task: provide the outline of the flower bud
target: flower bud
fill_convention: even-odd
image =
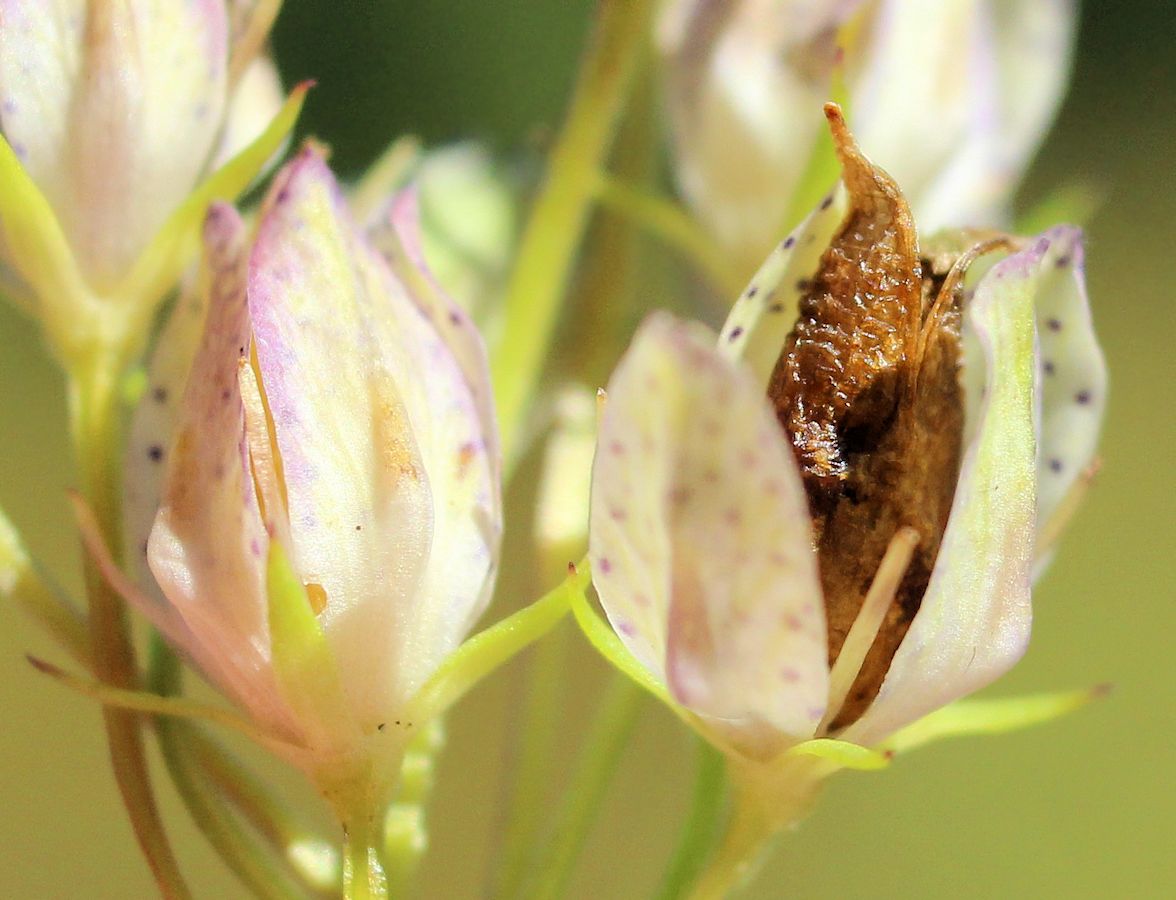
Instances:
[[[943,227],[988,225],[1001,220],[1019,178],[1050,123],[1065,86],[1075,21],[1075,4],[1067,0],[996,2],[989,0],[859,0],[807,3],[749,0],[720,4],[675,0],[664,5],[656,40],[666,68],[667,99],[679,182],[688,202],[717,239],[746,266],[763,258],[779,233],[795,225],[809,180],[835,177],[813,163],[823,137],[819,105],[842,91],[856,132],[877,160],[904,189],[923,231],[929,234]]]

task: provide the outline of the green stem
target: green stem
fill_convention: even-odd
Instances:
[[[602,206],[638,224],[700,268],[714,289],[725,298],[736,298],[744,288],[745,280],[737,267],[733,266],[728,255],[685,209],[669,198],[602,174],[598,180],[597,197]]]
[[[104,539],[118,559],[121,543],[121,509],[118,470],[119,447],[117,387],[124,360],[111,343],[103,351],[81,357],[81,365],[70,370],[69,405],[72,433],[80,471],[82,492],[93,511]],[[137,838],[162,894],[168,898],[185,898],[190,896],[171,850],[153,794],[138,715],[107,706],[103,711],[113,772]],[[136,688],[138,677],[127,617],[120,599],[88,556],[85,562],[85,582],[88,600],[91,658],[95,677],[120,689]]]
[[[564,627],[559,627],[536,645],[526,674],[527,692],[520,728],[518,756],[500,855],[500,863],[493,896],[515,896],[530,867],[536,837],[545,807],[545,794],[556,749],[564,697],[565,677],[571,631]]]
[[[380,860],[379,853],[381,824],[372,812],[361,808],[356,815],[344,818],[344,882],[343,895],[346,900],[383,900],[388,897],[387,879]]]
[[[721,900],[750,880],[757,870],[775,836],[787,827],[795,826],[809,811],[825,778],[839,768],[822,757],[784,755],[773,760],[760,762],[731,757],[729,771],[734,790],[733,809],[722,841],[689,895],[692,900]]]
[[[668,866],[657,894],[658,900],[679,900],[698,876],[717,836],[723,804],[725,763],[722,754],[703,738],[695,737],[698,753],[698,768],[690,811],[682,828],[679,843]]]
[[[653,0],[601,0],[598,20],[580,71],[566,122],[550,154],[547,172],[524,228],[516,261],[507,286],[505,304],[505,332],[495,351],[494,381],[508,473],[517,457],[524,420],[539,376],[576,255],[586,229],[597,186],[597,178],[612,142],[649,29]]]
[[[227,807],[217,782],[209,778],[193,740],[200,730],[191,724],[164,717],[157,717],[155,724],[164,761],[172,780],[198,828],[242,883],[257,896],[269,900],[297,900],[311,895],[274,855],[273,849],[252,830],[243,826]],[[176,657],[156,635],[153,640],[148,684],[149,689],[166,696],[179,695],[182,673]]]
[[[533,888],[522,893],[532,900],[550,900],[565,896],[574,866],[591,826],[597,815],[636,720],[643,698],[641,690],[621,673],[613,673],[580,754],[576,770],[566,791],[563,805],[557,816],[552,837],[540,856],[535,869],[536,878]]]

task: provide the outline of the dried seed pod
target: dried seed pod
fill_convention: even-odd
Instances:
[[[921,257],[910,209],[894,181],[862,156],[837,106],[825,106],[849,195],[849,211],[809,281],[796,325],[787,340],[770,379],[769,396],[800,464],[812,515],[828,619],[830,665],[835,661],[892,538],[902,527],[914,528],[920,541],[870,650],[831,729],[835,730],[856,720],[874,698],[926,590],[947,521],[959,471],[963,440],[963,397],[959,380],[961,279],[968,263],[994,245],[990,240],[963,252],[937,253],[932,260]]]

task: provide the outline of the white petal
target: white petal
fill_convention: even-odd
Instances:
[[[496,502],[492,455],[470,384],[436,329],[352,223],[337,185],[319,154],[308,148],[278,176],[266,205],[251,263],[249,298],[260,374],[273,420],[288,496],[294,564],[305,582],[322,586],[328,601],[320,617],[359,720],[371,728],[423,681],[467,631],[482,602],[494,556],[493,523],[478,517]]]
[[[282,107],[286,97],[276,65],[267,54],[255,58],[245,69],[234,88],[226,110],[220,138],[209,170],[214,171],[230,160],[261,135]]]
[[[1038,529],[1043,528],[1094,459],[1106,401],[1107,381],[1105,362],[1094,332],[1084,281],[1084,251],[1079,229],[1063,226],[1050,230],[1052,267],[1044,273],[1037,293],[1036,318],[1041,354],[1042,423],[1038,459]]]
[[[174,207],[186,196],[207,161],[224,108],[227,26],[223,0],[178,3],[165,0],[113,0],[97,3],[80,0],[4,0],[0,7],[0,118],[7,139],[54,208],[84,271],[99,284],[108,284],[124,272]]]
[[[1034,549],[1037,434],[1040,428],[1034,307],[1039,290],[1071,243],[1042,238],[1030,249],[998,263],[981,281],[968,314],[982,345],[986,364],[986,390],[976,438],[966,452],[951,514],[932,577],[918,614],[895,656],[878,696],[864,716],[844,733],[845,739],[869,745],[933,710],[986,685],[1012,666],[1025,650],[1030,630],[1030,568]]]
[[[836,57],[835,32],[861,2],[814,3],[753,0],[724,4],[678,1],[665,4],[658,27],[658,47],[667,64],[668,103],[678,178],[687,200],[720,241],[753,265],[763,258],[779,234],[816,141],[823,139],[822,103],[829,99],[829,84]]]
[[[710,332],[657,313],[646,321],[611,379],[593,474],[590,545],[595,584],[612,625],[637,659],[690,710],[752,735],[767,726],[783,737],[809,737],[823,714],[828,685],[824,615],[805,499],[795,462],[760,387],[745,368],[716,353]]]
[[[836,190],[828,197],[786,238],[769,255],[734,305],[722,329],[719,343],[720,351],[730,359],[741,359],[748,364],[765,392],[788,334],[796,324],[800,300],[808,290],[808,281],[817,271],[821,257],[844,217],[847,207],[846,191],[839,183]]]

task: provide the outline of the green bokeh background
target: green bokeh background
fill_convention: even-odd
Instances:
[[[1035,638],[1027,658],[991,695],[1112,682],[1110,698],[1063,721],[1012,737],[945,743],[902,760],[887,773],[841,776],[803,829],[786,841],[748,897],[1164,897],[1176,895],[1176,795],[1171,766],[1176,728],[1176,683],[1171,648],[1176,630],[1176,546],[1172,526],[1174,407],[1172,347],[1176,333],[1176,151],[1176,11],[1168,0],[1090,1],[1084,12],[1073,89],[1023,191],[1029,201],[1074,178],[1101,185],[1106,201],[1089,224],[1088,267],[1094,314],[1109,359],[1113,392],[1105,436],[1103,473],[1036,596]],[[288,0],[274,38],[286,79],[318,77],[303,124],[332,143],[338,168],[354,174],[396,135],[412,130],[432,143],[472,135],[501,148],[541,139],[558,120],[592,3],[582,0],[386,0],[382,2]],[[24,652],[62,658],[20,614],[0,607],[0,847],[0,897],[118,898],[153,895],[110,776],[96,708],[33,673]],[[0,324],[0,503],[23,528],[33,549],[56,567],[77,564],[62,493],[75,480],[65,443],[62,384],[31,325],[2,307]],[[644,897],[662,863],[689,790],[693,751],[677,723],[651,704],[644,711],[573,886],[574,897]],[[483,686],[454,716],[433,815],[433,845],[421,896],[478,898],[497,819],[503,737],[517,720],[517,670]],[[242,891],[198,837],[168,787],[161,789],[182,862],[200,897],[238,897]],[[574,740],[599,682],[600,663],[577,649],[577,695],[569,701],[568,736]]]

